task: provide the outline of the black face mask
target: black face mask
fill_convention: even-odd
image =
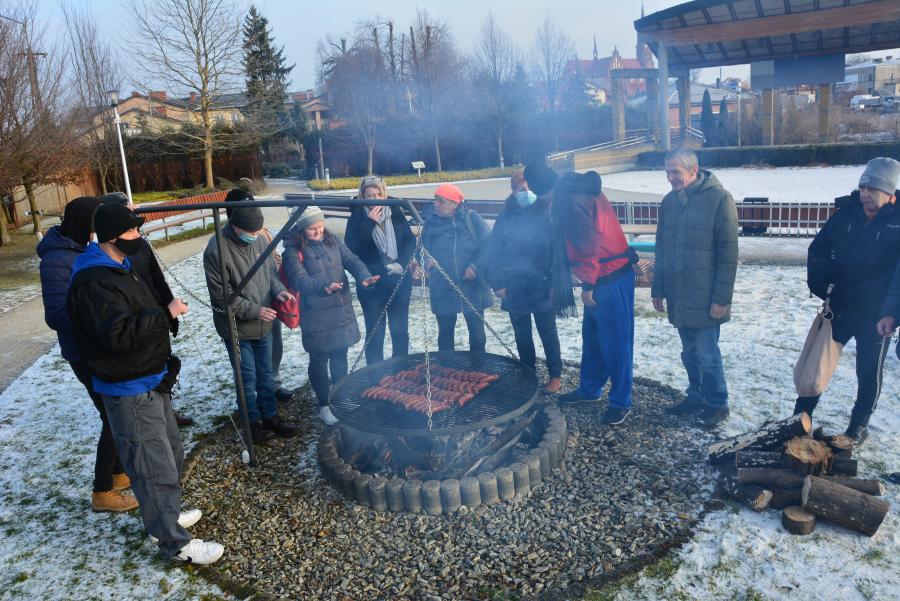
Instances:
[[[130,256],[139,252],[142,246],[142,239],[139,237],[134,239],[130,239],[117,238],[113,243],[117,248],[125,254]]]

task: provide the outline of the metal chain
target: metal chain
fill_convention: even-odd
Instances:
[[[487,321],[484,317],[483,311],[476,308],[460,288],[432,255],[422,246],[421,250],[423,257],[431,260],[440,273],[460,297],[463,302],[470,307],[490,332],[502,345],[511,357],[518,360],[518,357],[512,349],[499,335]]]
[[[219,309],[211,305],[196,294],[182,282],[178,278],[169,266],[165,263],[160,255],[149,239],[145,237],[152,252],[158,262],[177,285],[190,297],[203,306],[215,312],[221,313],[225,313],[224,309]]]
[[[426,392],[426,398],[427,408],[426,413],[428,430],[431,432],[433,428],[432,386],[431,382],[430,365],[430,356],[428,326],[429,318],[428,314],[429,302],[428,295],[426,291],[427,285],[423,276],[421,286],[423,323],[425,368]],[[421,240],[419,236],[416,251],[420,253],[425,252]]]
[[[413,256],[405,267],[403,272],[387,301],[384,308],[374,326],[368,334],[362,348],[356,357],[350,371],[356,371],[358,365],[369,345],[371,341],[383,320],[386,320],[387,311],[403,283],[405,275],[409,272],[415,260],[415,251]]]

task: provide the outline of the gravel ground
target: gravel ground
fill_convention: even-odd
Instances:
[[[206,517],[191,530],[195,536],[224,542],[227,551],[218,567],[219,576],[230,581],[230,590],[254,591],[271,598],[362,599],[429,599],[492,598],[499,593],[554,599],[580,597],[588,588],[616,578],[651,561],[685,539],[714,491],[714,472],[703,463],[708,434],[665,415],[660,408],[681,396],[674,390],[643,379],[635,385],[636,410],[624,425],[611,430],[598,422],[604,402],[565,409],[570,431],[565,461],[527,498],[442,516],[379,513],[346,500],[320,478],[316,457],[319,422],[311,417],[313,403],[308,386],[281,413],[308,428],[296,439],[275,441],[259,449],[260,466],[249,470],[239,460],[240,449],[229,427],[213,437],[196,453],[196,464],[186,484],[185,504],[202,508]],[[577,377],[577,370],[569,366],[563,376],[568,389]]]

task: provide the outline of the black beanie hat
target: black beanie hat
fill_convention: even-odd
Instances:
[[[144,223],[144,218],[138,216],[125,206],[118,204],[100,204],[94,214],[94,228],[99,242],[107,242],[116,238],[125,232],[136,227],[141,227]]]
[[[93,225],[93,214],[101,202],[99,198],[91,196],[77,197],[66,205],[62,222],[59,228],[59,233],[82,246],[87,245]]]
[[[232,188],[227,194],[225,198],[225,202],[234,202],[246,200],[254,201],[254,197],[246,190],[239,188]],[[226,208],[226,215],[230,218],[234,209],[230,208]]]
[[[99,197],[100,201],[104,204],[118,204],[124,206],[128,206],[128,197],[124,193],[116,191],[118,192],[107,193]]]
[[[232,210],[229,220],[232,226],[235,226],[247,232],[255,232],[261,230],[264,224],[264,218],[261,210],[257,207],[240,207]]]
[[[530,190],[541,196],[552,190],[554,185],[557,180],[557,175],[555,171],[542,162],[528,164],[524,170],[524,177]]]

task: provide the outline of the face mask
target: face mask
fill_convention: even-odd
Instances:
[[[251,244],[256,241],[258,235],[255,235],[247,233],[242,233],[237,236],[240,240],[248,244]]]
[[[529,190],[521,190],[516,193],[516,199],[520,206],[525,207],[529,206],[535,202],[537,198],[536,194]]]
[[[130,239],[117,238],[113,243],[120,251],[129,256],[133,255],[139,252],[142,246],[142,241],[140,237],[134,239]]]
[[[96,233],[91,233],[89,237],[89,241],[92,242],[96,243],[98,241]]]

